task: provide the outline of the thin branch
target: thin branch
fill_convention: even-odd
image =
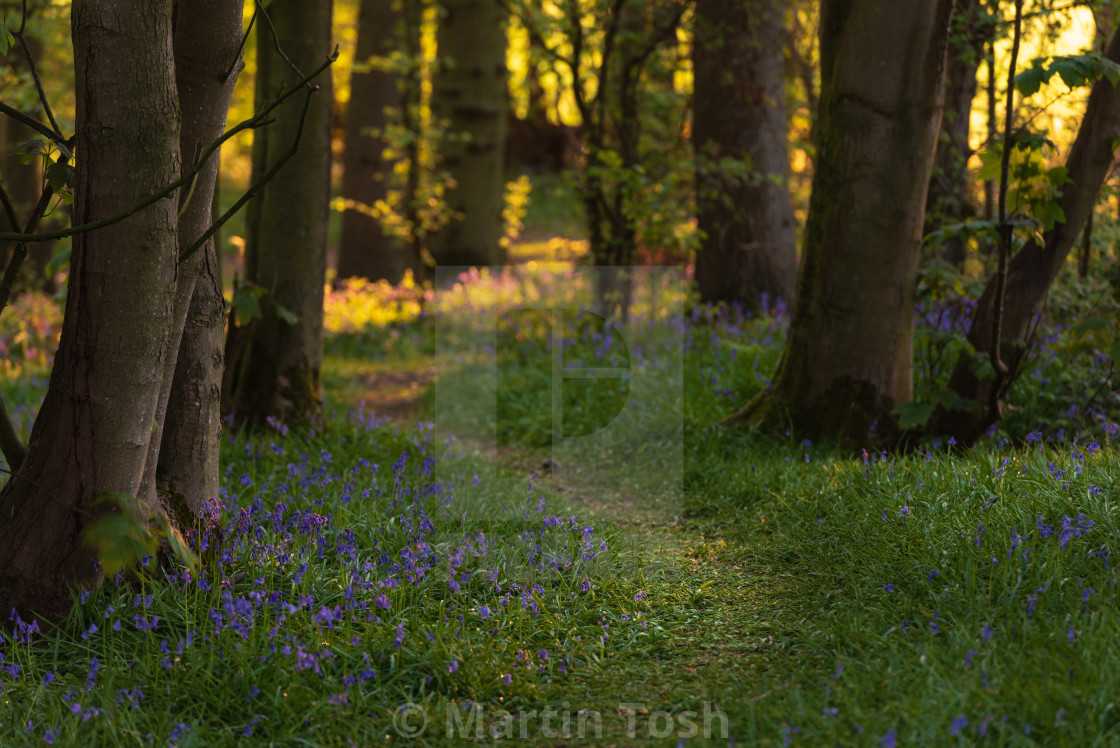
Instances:
[[[29,46],[26,41],[24,33],[27,16],[26,0],[22,1],[22,15],[20,29],[14,36],[20,41],[28,67],[36,87],[40,102],[55,133],[60,138],[64,137],[49,104]]]
[[[261,0],[256,0],[256,8],[260,11],[271,30],[275,49],[277,53],[285,62],[299,77],[304,78],[302,71],[298,68],[284,52],[281,47],[276,29],[270,17]],[[311,78],[305,78],[305,84]]]
[[[236,67],[241,57],[248,38],[251,32],[260,9],[259,5],[254,7],[254,11],[249,23],[244,33],[237,52],[234,57],[233,61],[223,76],[223,80],[227,80]]]
[[[280,94],[274,101],[251,118],[243,121],[226,132],[203,151],[202,156],[191,169],[166,187],[143,200],[109,217],[69,228],[35,234],[12,232],[0,232],[0,241],[19,241],[29,243],[62,238],[108,226],[123,220],[158,201],[167,197],[180,187],[190,182],[205,165],[210,156],[228,140],[243,131],[258,128],[271,122],[267,117],[273,110],[293,97],[298,91],[330,66],[338,57],[337,46],[331,56],[289,92]]]
[[[530,38],[531,45],[540,47],[545,54],[556,62],[562,63],[571,70],[575,69],[572,60],[561,54],[557,48],[548,46],[544,41],[543,37],[534,22],[528,10],[520,3],[515,4],[505,0],[497,0],[499,7],[504,11],[517,18],[525,28]]]
[[[70,149],[71,143],[62,135],[54,132],[49,126],[17,110],[10,106],[0,102],[0,113],[8,115],[22,124],[38,132],[56,144],[65,148],[65,153],[70,156]]]
[[[54,194],[53,190],[48,183],[44,189],[28,220],[23,233],[14,233],[17,244],[0,284],[0,314],[2,314],[10,299],[19,270],[28,253],[26,242],[18,238],[26,236],[33,232],[47,209]],[[57,163],[66,163],[66,156],[60,156]]]
[[[231,218],[251,199],[278,173],[280,169],[298,150],[303,134],[312,96],[317,88],[307,92],[302,111],[298,129],[294,141],[288,150],[284,152],[267,172],[243,194],[235,204],[228,210],[205,232],[185,250],[179,256],[180,263],[186,260],[191,256]]]
[[[19,229],[19,220],[8,195],[4,189],[2,184],[0,184],[0,202],[11,227],[15,229]]]
[[[26,449],[19,439],[9,415],[0,397],[0,448],[13,471],[18,470],[26,455]],[[28,254],[26,243],[17,241],[17,244],[0,284],[0,314],[2,314],[10,299],[16,278],[23,262]],[[34,230],[50,202],[54,191],[48,184],[43,191],[25,227],[24,233],[29,233]],[[0,187],[0,200],[12,226],[18,226],[18,219],[6,192]],[[60,155],[59,161],[64,164],[67,158]]]
[[[1015,20],[1012,50],[1009,62],[1008,85],[1006,94],[1004,136],[998,203],[999,229],[998,266],[990,357],[991,363],[1000,378],[1005,378],[1010,372],[1001,357],[1001,338],[1009,255],[1011,250],[1012,227],[1007,218],[1007,194],[1009,177],[1014,98],[1016,65],[1020,44],[1023,0],[1015,0]],[[998,386],[993,388],[993,394],[999,390]]]

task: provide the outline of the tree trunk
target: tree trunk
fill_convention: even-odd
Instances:
[[[729,420],[783,426],[791,421],[795,429],[813,438],[837,438],[853,444],[881,441],[894,435],[892,408],[912,398],[913,274],[919,258],[924,205],[937,132],[952,0],[921,3],[874,3],[862,0],[823,0],[820,30],[821,87],[818,152],[795,306],[788,335],[770,391],[762,392]]]
[[[94,499],[107,491],[136,495],[140,489],[159,396],[163,362],[169,355],[177,253],[177,201],[172,195],[118,223],[74,237],[65,321],[48,392],[32,431],[27,458],[0,495],[0,608],[58,620],[70,609],[70,588],[95,582],[94,552],[79,543],[80,532],[102,509],[91,506]],[[75,221],[82,223],[108,216],[160,190],[179,175],[179,114],[172,48],[172,0],[151,0],[122,7],[106,0],[75,0],[71,10],[76,67],[77,179]]]
[[[696,39],[694,45],[693,139],[697,162],[697,218],[702,237],[694,271],[702,302],[738,301],[755,310],[763,296],[793,302],[797,272],[796,229],[788,187],[788,122],[785,110],[783,4],[777,0],[724,2],[720,0],[698,0],[696,8]],[[717,170],[721,158],[749,159],[750,175],[745,179],[723,176]]]
[[[994,24],[985,21],[979,0],[958,0],[946,65],[945,110],[941,122],[927,198],[925,232],[930,233],[948,225],[960,223],[976,216],[977,210],[971,195],[972,181],[967,162],[972,154],[969,144],[971,108],[977,89],[977,76],[980,62],[994,31]],[[961,237],[952,237],[939,244],[942,259],[958,266],[962,265],[966,257],[967,246]]]
[[[218,457],[221,435],[220,397],[225,326],[224,304],[215,245],[212,239],[182,265],[174,300],[175,322],[171,357],[164,361],[163,383],[156,425],[162,427],[161,439],[153,440],[146,479],[146,490],[154,490],[153,471],[165,509],[187,527],[197,517],[205,500],[218,496]],[[180,147],[189,168],[198,152],[222,134],[234,86],[242,66],[240,57],[243,0],[178,0],[174,38],[177,88],[183,114]],[[216,152],[198,175],[185,210],[186,192],[181,193],[178,231],[180,248],[190,247],[212,224],[213,195],[219,172],[219,158]]]
[[[1066,161],[1070,183],[1064,186],[1058,202],[1067,220],[1045,233],[1042,245],[1032,239],[1012,258],[1008,266],[1002,322],[1001,356],[1012,374],[1002,382],[992,378],[978,379],[968,360],[959,361],[948,386],[961,396],[978,404],[972,411],[938,412],[935,429],[966,443],[975,442],[1000,416],[999,398],[1012,383],[1026,349],[1024,338],[1047,293],[1088,219],[1113,160],[1113,139],[1120,126],[1120,90],[1104,78],[1093,86],[1083,120]],[[996,281],[992,278],[980,299],[967,338],[979,354],[991,351]],[[1120,32],[1112,37],[1107,50],[1108,59],[1120,62]]]
[[[261,317],[245,324],[233,319],[227,341],[226,368],[222,397],[224,413],[234,413],[237,421],[256,426],[270,417],[280,420],[305,421],[320,413],[323,304],[330,188],[332,99],[329,74],[315,81],[323,90],[313,95],[299,149],[251,204],[248,211],[245,280],[266,290],[261,305]],[[258,110],[284,87],[292,87],[301,77],[276,51],[276,41],[292,64],[306,73],[330,53],[331,9],[330,0],[309,0],[270,5],[271,23],[258,24],[256,96]],[[257,181],[293,143],[299,130],[301,111],[296,105],[278,109],[275,123],[254,133],[252,180]],[[284,320],[285,310],[296,316],[294,324]]]
[[[446,196],[453,218],[433,239],[431,251],[438,264],[451,266],[498,265],[506,260],[501,242],[504,232],[504,151],[508,98],[505,57],[507,44],[503,14],[497,0],[443,0],[444,13],[438,31],[438,53],[442,62],[433,90],[433,114],[449,121],[447,133],[441,146],[442,164],[454,182]]]
[[[363,0],[360,10],[355,69],[351,78],[351,92],[345,130],[345,166],[342,195],[368,209],[387,199],[389,179],[395,163],[383,159],[386,144],[382,134],[388,123],[386,108],[403,106],[398,75],[375,67],[359,70],[357,66],[368,65],[372,57],[386,58],[392,50],[402,23],[400,11],[384,0]],[[347,208],[342,215],[338,278],[357,276],[375,280],[384,279],[396,284],[409,268],[419,275],[420,263],[411,257],[410,248],[401,240],[385,233],[379,220],[361,209]],[[369,129],[377,130],[378,134],[367,133]]]

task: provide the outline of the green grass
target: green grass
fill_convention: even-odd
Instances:
[[[204,554],[209,590],[151,567],[130,581],[111,580],[78,606],[68,627],[0,648],[0,745],[38,744],[51,729],[58,744],[224,745],[247,740],[287,745],[462,744],[459,728],[491,730],[544,745],[726,744],[723,728],[742,745],[972,745],[1112,745],[1119,741],[1120,640],[1116,569],[1108,554],[1118,531],[1117,445],[1093,422],[1062,420],[1053,381],[1072,393],[1096,389],[1093,365],[1048,357],[1019,395],[1038,409],[1018,416],[1021,439],[1032,422],[1078,434],[1078,442],[992,439],[965,453],[926,448],[908,455],[860,455],[781,436],[719,431],[711,426],[765,385],[783,333],[781,320],[696,313],[683,336],[683,498],[675,505],[657,504],[643,486],[654,465],[632,450],[639,433],[576,454],[551,473],[542,470],[551,417],[539,395],[548,352],[523,323],[498,335],[497,469],[467,444],[444,450],[425,421],[442,415],[430,379],[434,338],[431,317],[329,337],[324,370],[329,419],[313,434],[238,436],[223,445],[225,552]],[[565,400],[565,418],[589,431],[617,397],[609,386]],[[29,410],[46,383],[24,377],[0,382],[5,398]],[[410,404],[399,424],[379,421],[377,396],[397,387]],[[415,741],[401,738],[403,708],[430,721]],[[431,562],[415,582],[393,566],[410,555]],[[537,610],[501,600],[516,584],[530,587]],[[593,330],[571,352],[592,362],[603,330]],[[433,521],[431,532],[416,532],[424,516]],[[397,483],[392,467],[408,451]],[[156,629],[137,628],[158,615]],[[714,731],[705,741],[704,713]],[[470,382],[469,360],[458,375]],[[346,414],[364,400],[360,417]]]

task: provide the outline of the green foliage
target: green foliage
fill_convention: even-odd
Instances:
[[[1056,150],[1054,144],[1041,134],[1021,131],[1014,134],[1009,179],[1007,205],[1009,215],[1020,215],[1023,219],[1012,222],[1018,229],[1029,234],[1052,229],[1056,223],[1065,222],[1065,215],[1058,202],[1062,186],[1070,182],[1067,169],[1063,166],[1048,167],[1043,153],[1044,149]],[[983,150],[978,154],[982,164],[977,176],[980,180],[999,179],[1002,155],[1002,144],[995,144]]]
[[[1120,80],[1120,65],[1096,52],[1091,52],[1085,54],[1071,55],[1046,58],[1037,58],[1031,62],[1031,67],[1016,76],[1015,81],[1016,87],[1023,96],[1030,96],[1037,92],[1043,84],[1048,82],[1054,75],[1058,75],[1066,86],[1071,89],[1087,85],[1091,85],[1105,77],[1115,86]]]
[[[235,288],[231,302],[231,309],[240,324],[246,324],[261,316],[260,300],[267,294],[266,288],[249,283],[242,283]]]
[[[232,313],[236,315],[239,324],[246,324],[262,316],[262,302],[287,324],[293,327],[298,321],[298,316],[274,299],[269,296],[267,289],[251,283],[239,283],[234,290],[230,305]]]
[[[81,544],[94,550],[104,572],[111,577],[123,570],[137,567],[145,557],[156,553],[159,536],[165,537],[176,557],[194,571],[198,570],[201,561],[178,530],[170,525],[168,518],[161,513],[151,521],[146,518],[149,513],[135,496],[119,492],[106,492],[97,497],[92,506],[98,517],[82,528]]]
[[[3,19],[0,19],[0,57],[6,56],[8,52],[15,44],[15,38],[8,29]]]

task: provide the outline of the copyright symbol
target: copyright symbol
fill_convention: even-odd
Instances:
[[[416,703],[408,702],[398,707],[392,717],[393,728],[401,737],[412,739],[420,736],[427,727],[429,718],[424,708]]]

